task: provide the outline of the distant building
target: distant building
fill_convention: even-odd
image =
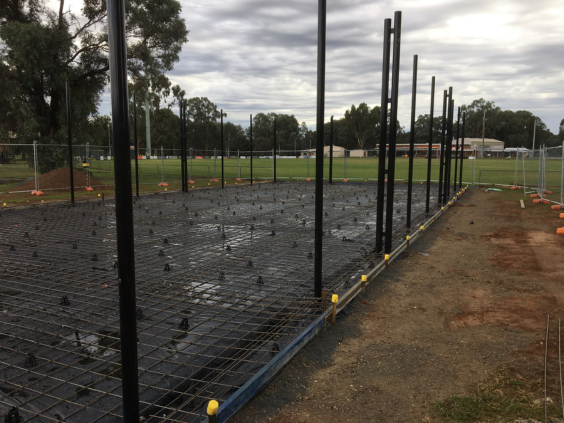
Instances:
[[[341,158],[345,157],[345,148],[339,146],[333,145],[333,157],[336,158]],[[315,148],[311,149],[301,150],[301,157],[308,157],[315,156],[316,154],[316,149]],[[330,155],[330,146],[325,146],[324,149],[324,157],[329,157]]]
[[[368,157],[368,151],[366,150],[357,149],[355,150],[350,150],[349,153],[349,157],[354,158],[363,158]]]

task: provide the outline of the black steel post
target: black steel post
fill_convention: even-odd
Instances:
[[[389,83],[390,59],[391,19],[385,19],[384,24],[384,32],[382,77],[381,100],[380,135],[378,155],[379,155],[378,170],[377,204],[376,227],[376,253],[381,253],[383,248],[383,230],[385,189],[386,169],[386,155],[387,133],[387,115],[389,99]]]
[[[180,126],[179,127],[180,135],[179,140],[180,138],[181,163],[180,161],[181,167],[182,191],[183,192],[187,191],[186,187],[187,185],[187,178],[185,173],[184,162],[185,153],[184,139],[183,116],[183,109],[182,100],[180,100],[179,109]]]
[[[274,130],[273,143],[273,182],[276,183],[276,158],[277,138],[277,122],[275,117],[274,120],[274,127],[273,132]]]
[[[428,153],[427,162],[427,181],[426,204],[426,213],[430,213],[430,198],[431,176],[432,154],[433,137],[434,115],[434,107],[435,85],[435,76],[433,76],[432,79],[431,101],[430,112],[429,139]]]
[[[397,11],[394,15],[394,25],[393,60],[392,69],[391,102],[389,140],[388,175],[386,211],[385,255],[391,253],[392,249],[393,217],[393,205],[394,194],[396,147],[398,102],[399,90],[400,55],[401,37],[401,26],[402,12]]]
[[[135,273],[134,238],[131,164],[129,139],[128,90],[124,0],[107,0],[109,60],[111,91],[112,128],[113,134],[115,158],[115,205],[118,265],[118,281],[120,324],[123,411],[123,420],[127,423],[139,422],[138,358],[137,353],[137,337]]]
[[[72,141],[70,107],[71,109],[70,90],[70,86],[68,81],[65,81],[66,93],[66,110],[67,126],[67,130],[69,150],[69,163],[70,177],[71,199],[71,204],[74,204],[74,185],[73,164]]]
[[[325,84],[326,35],[326,0],[318,0],[318,39],[317,62],[317,105],[316,128],[316,169],[315,192],[315,250],[314,273],[314,296],[320,298],[322,294],[322,261],[323,257],[322,250],[323,222],[323,178],[324,128]]]
[[[221,186],[223,190],[224,188],[224,141],[223,120],[223,109],[221,109]]]
[[[460,173],[459,182],[459,189],[462,185],[463,166],[464,156],[464,150],[465,130],[465,112],[463,112],[462,117],[462,121],[463,121],[462,125],[461,150]]]
[[[415,124],[416,102],[417,76],[418,55],[414,55],[413,60],[413,70],[412,93],[411,115],[410,138],[409,160],[408,181],[408,189],[407,210],[406,227],[408,231],[411,229],[411,221],[412,195],[413,173],[414,148],[415,138]]]
[[[182,159],[182,163],[184,167],[184,172],[186,180],[185,186],[186,188],[186,192],[188,192],[188,164],[187,157],[188,153],[187,132],[187,123],[186,112],[187,104],[183,100],[182,113],[182,125],[183,139],[185,154]],[[194,141],[192,136],[192,143]]]
[[[453,180],[453,192],[457,193],[456,192],[456,181],[458,173],[458,160],[459,140],[460,118],[460,107],[458,107],[457,116],[457,124],[456,139],[455,160],[455,168]]]
[[[139,198],[139,183],[138,160],[138,156],[137,133],[137,125],[136,102],[136,94],[134,91],[133,96],[133,112],[134,118],[133,116],[134,144],[135,163],[136,185],[136,198]]]
[[[447,132],[445,146],[445,156],[444,179],[444,184],[443,191],[444,197],[443,204],[445,204],[449,201],[450,195],[450,176],[451,172],[452,142],[452,124],[453,106],[452,91],[452,87],[449,87],[448,99],[447,116]]]
[[[442,187],[443,181],[444,156],[444,146],[446,134],[446,118],[447,96],[447,90],[444,90],[443,99],[442,129],[441,137],[440,142],[440,163],[438,185],[439,185],[438,196],[438,204],[440,207],[443,202],[443,191]]]
[[[332,184],[332,180],[333,160],[333,137],[334,131],[333,116],[331,116],[330,125],[330,150],[329,159],[330,157],[329,164],[329,184]],[[346,156],[346,152],[345,150],[345,154]]]
[[[252,132],[253,128],[252,113],[250,116],[250,184],[253,185],[253,130]]]

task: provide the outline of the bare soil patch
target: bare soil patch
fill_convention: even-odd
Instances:
[[[39,176],[39,190],[54,189],[62,190],[67,189],[70,191],[70,173],[69,168],[59,168]],[[73,176],[75,188],[76,191],[84,191],[84,187],[88,186],[88,181],[86,173],[76,169],[73,169]],[[35,181],[31,180],[15,188],[14,191],[18,191],[35,190]],[[100,186],[101,184],[97,180],[90,176],[90,186]]]
[[[556,228],[562,226],[557,213],[551,213],[548,206],[534,206],[528,202],[525,210],[519,209],[519,195],[512,192],[494,193],[471,189],[460,202],[435,223],[401,260],[396,261],[363,293],[353,301],[354,312],[340,319],[314,339],[281,373],[275,380],[234,418],[234,422],[340,422],[377,421],[386,422],[513,421],[517,418],[542,418],[544,414],[543,396],[544,356],[547,314],[551,314],[548,369],[549,416],[561,418],[557,354],[558,319],[564,315],[564,237],[556,235]]]

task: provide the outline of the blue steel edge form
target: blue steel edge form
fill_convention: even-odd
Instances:
[[[222,404],[218,407],[217,416],[217,423],[225,423],[268,384],[299,351],[309,343],[325,326],[327,317],[332,313],[331,303],[328,302],[328,308],[297,337],[291,342],[267,364]],[[362,282],[358,282],[338,300],[337,313],[347,304],[362,290]],[[427,219],[424,225],[425,230],[449,209],[450,205],[446,204],[443,210],[439,210]],[[384,267],[383,261],[368,274],[368,284],[381,272]],[[406,249],[405,241],[391,253],[389,262],[393,261],[398,255]],[[421,230],[419,229],[411,235],[411,243],[422,235]],[[460,196],[456,195],[457,201],[467,188],[463,188]],[[205,418],[201,423],[209,423],[209,419]],[[452,204],[456,201],[451,200]]]

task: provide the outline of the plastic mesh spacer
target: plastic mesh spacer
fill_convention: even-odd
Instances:
[[[389,261],[390,257],[389,254],[386,254],[385,257],[385,261]]]
[[[407,242],[408,241],[410,240],[410,236],[408,234],[406,237]]]
[[[215,400],[210,400],[208,404],[207,410],[207,414],[210,416],[218,414],[217,413],[218,407],[219,405],[217,401]]]
[[[367,282],[367,275],[362,275],[361,281],[363,282]]]
[[[338,296],[337,294],[333,294],[332,297],[332,303],[337,303],[338,301]]]

